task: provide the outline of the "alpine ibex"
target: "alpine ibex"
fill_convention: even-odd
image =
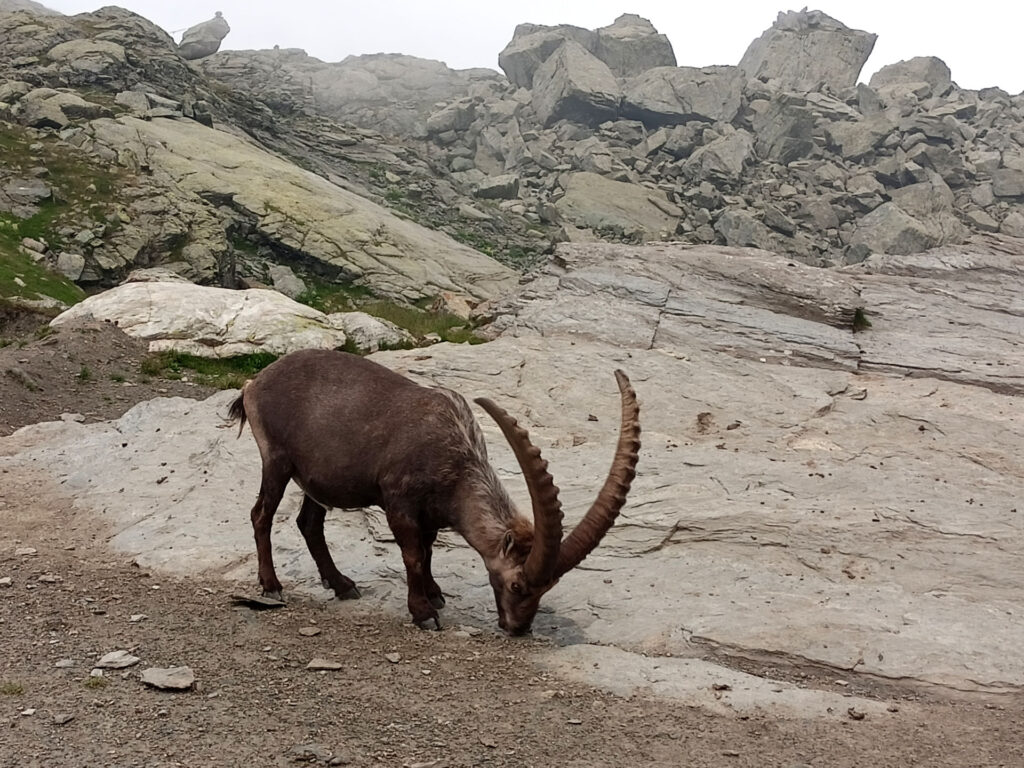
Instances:
[[[293,478],[305,493],[297,523],[325,586],[342,599],[360,597],[356,584],[335,567],[324,537],[325,508],[381,507],[401,551],[407,573],[408,607],[416,624],[440,626],[437,610],[445,605],[442,592],[431,574],[431,549],[440,528],[453,527],[483,558],[495,596],[500,628],[515,636],[529,631],[542,596],[596,547],[622,508],[635,473],[640,442],[639,410],[633,389],[623,371],[615,371],[621,396],[621,428],[611,470],[592,507],[563,541],[561,504],[546,462],[514,419],[487,398],[476,400],[499,425],[520,464],[532,501],[534,523],[519,514],[488,461],[484,437],[465,398],[449,389],[422,386],[370,360],[338,351],[304,350],[283,357],[247,382],[229,414],[243,426],[248,419],[262,458],[262,484],[251,514],[257,548],[259,580],[265,594],[280,597],[281,585],[274,570],[270,540],[272,520],[289,480]]]

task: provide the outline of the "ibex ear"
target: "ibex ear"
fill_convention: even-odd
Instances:
[[[512,530],[507,530],[504,535],[501,548],[502,556],[507,558],[511,553],[515,545],[515,538]]]

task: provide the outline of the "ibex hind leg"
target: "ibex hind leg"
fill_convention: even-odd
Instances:
[[[310,553],[317,567],[324,588],[333,590],[339,599],[358,599],[361,595],[354,582],[338,570],[329,552],[324,533],[325,508],[309,496],[305,494],[297,522],[298,526],[305,540]]]
[[[282,587],[277,577],[273,562],[271,539],[271,533],[274,515],[279,505],[289,478],[288,473],[282,473],[279,468],[265,464],[258,498],[251,512],[251,517],[257,550],[259,582],[265,596],[282,600]]]

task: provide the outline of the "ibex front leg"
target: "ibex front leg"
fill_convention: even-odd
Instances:
[[[441,626],[438,613],[431,601],[428,590],[433,581],[429,574],[429,563],[423,544],[423,532],[413,516],[397,510],[388,510],[387,520],[401,551],[407,574],[408,608],[415,623],[423,629],[427,629],[429,623],[433,621],[434,628],[440,630]]]
[[[338,599],[355,599],[360,597],[360,593],[353,581],[338,570],[330,554],[324,535],[325,508],[306,494],[303,500],[297,523],[312,557],[316,563],[324,589],[333,589]]]

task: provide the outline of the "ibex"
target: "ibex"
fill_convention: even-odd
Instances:
[[[622,508],[635,473],[640,442],[639,410],[635,393],[623,371],[615,372],[621,396],[621,428],[611,469],[591,508],[563,541],[561,503],[545,460],[515,419],[487,398],[476,400],[500,426],[521,467],[532,501],[534,523],[519,514],[488,461],[484,438],[467,401],[460,395],[446,388],[422,386],[370,360],[338,351],[304,350],[281,357],[248,382],[230,408],[231,419],[250,424],[262,458],[262,481],[251,516],[257,548],[259,581],[265,595],[280,597],[281,587],[273,566],[270,537],[273,517],[289,480],[293,478],[305,493],[297,523],[323,581],[342,600],[361,596],[354,582],[337,569],[326,544],[323,526],[327,507],[354,508],[379,505],[401,550],[407,574],[408,610],[422,629],[431,623],[440,630],[438,611],[446,602],[431,573],[432,546],[440,528],[452,527],[482,556],[494,592],[500,628],[512,636],[529,632],[541,597],[598,545]]]

